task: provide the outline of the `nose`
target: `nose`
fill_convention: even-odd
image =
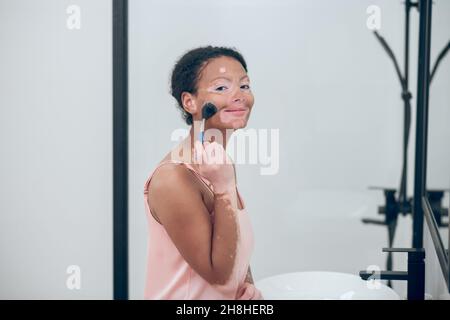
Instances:
[[[245,96],[241,91],[239,85],[236,90],[236,87],[232,95],[232,101],[235,102],[240,102],[244,103],[245,101]]]

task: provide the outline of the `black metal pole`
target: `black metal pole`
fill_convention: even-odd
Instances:
[[[409,87],[409,45],[410,23],[410,10],[412,6],[411,0],[406,0],[405,7],[405,46],[404,51],[405,49],[404,64],[404,83],[407,90]]]
[[[128,5],[127,0],[113,0],[113,252],[113,291],[114,300],[128,300],[128,18]]]
[[[426,155],[427,149],[427,133],[428,111],[429,84],[430,72],[430,56],[431,34],[431,12],[432,0],[420,0],[419,5],[420,15],[419,38],[418,80],[417,97],[416,149],[415,156],[415,176],[414,195],[413,218],[413,247],[420,248],[423,246],[423,212],[421,202],[422,197],[425,193],[426,173],[426,167],[427,159]]]
[[[420,21],[419,30],[418,78],[417,97],[416,139],[415,162],[414,204],[413,209],[413,248],[423,248],[423,230],[424,214],[421,201],[425,193],[427,154],[427,134],[430,69],[431,22],[432,12],[432,0],[419,0]],[[424,274],[424,262],[415,261],[415,276],[408,283],[408,299],[415,300],[424,300],[424,285],[425,281]]]
[[[422,249],[418,250],[420,251],[408,253],[408,283],[407,290],[408,300],[424,300],[425,292],[425,265],[424,261],[425,257],[425,251]]]
[[[403,169],[402,176],[403,178],[401,182],[402,184],[400,190],[401,190],[400,194],[401,198],[399,199],[401,211],[404,214],[406,214],[407,204],[407,183],[408,149],[409,123],[410,119],[409,115],[410,109],[408,111],[409,105],[406,101],[407,97],[403,97],[404,103],[404,131],[403,136],[404,140],[403,151]],[[412,5],[410,0],[406,0],[405,5],[405,35],[404,58],[404,68],[403,91],[403,96],[407,91],[409,94],[409,51],[410,17],[410,12]]]

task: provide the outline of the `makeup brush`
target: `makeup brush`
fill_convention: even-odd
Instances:
[[[199,139],[203,145],[204,137],[204,129],[205,121],[211,117],[218,111],[216,106],[212,103],[209,102],[205,104],[202,110],[202,122],[200,128]]]

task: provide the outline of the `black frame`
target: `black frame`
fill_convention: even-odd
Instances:
[[[113,295],[115,300],[128,300],[128,0],[113,0],[113,95],[113,244]]]
[[[433,210],[427,195],[426,188],[427,164],[428,115],[429,111],[429,89],[431,80],[430,65],[431,25],[432,11],[432,0],[420,0],[419,5],[420,10],[419,45],[419,58],[417,110],[416,151],[416,155],[414,201],[414,229],[413,246],[417,248],[422,247],[423,233],[423,219],[424,215],[434,246],[446,283],[448,292],[450,292],[449,280],[450,276],[449,267],[449,261],[450,257],[443,244]],[[450,234],[449,236],[449,246],[450,244]]]

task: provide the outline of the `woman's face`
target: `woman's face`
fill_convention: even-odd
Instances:
[[[240,62],[230,57],[223,56],[209,60],[207,64],[201,69],[197,85],[198,90],[197,95],[192,96],[193,102],[196,106],[196,112],[191,112],[194,120],[201,120],[201,113],[204,105],[208,102],[213,103],[218,109],[217,113],[206,121],[205,128],[230,129],[236,129],[246,127],[254,102],[254,98],[250,86],[250,80],[245,70]]]

